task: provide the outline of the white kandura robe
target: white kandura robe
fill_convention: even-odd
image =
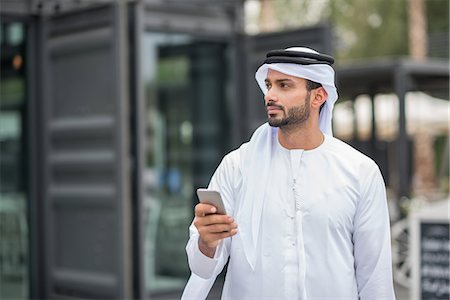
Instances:
[[[245,145],[225,156],[212,178],[208,188],[220,191],[229,214],[237,218],[238,234],[224,240],[217,250],[214,259],[205,256],[198,250],[198,233],[194,225],[190,226],[190,239],[186,248],[192,275],[185,289],[182,299],[204,299],[216,277],[222,270],[229,257],[229,264],[221,299],[333,299],[395,299],[392,278],[389,220],[383,179],[377,166],[373,161],[338,139],[325,135],[325,141],[317,148],[306,151],[285,149],[279,143],[274,129],[267,129],[272,131],[270,170],[267,182],[259,187],[266,195],[262,208],[255,253],[256,259],[253,268],[244,248],[243,232],[250,230],[241,226],[237,211],[240,207],[235,199],[242,199],[243,187],[242,165],[241,159],[249,148]],[[263,174],[252,174],[258,178]]]

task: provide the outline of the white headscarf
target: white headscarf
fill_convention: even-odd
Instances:
[[[329,64],[317,64],[303,65],[292,63],[273,63],[269,64],[264,64],[260,66],[256,72],[255,77],[258,84],[265,96],[267,92],[265,81],[267,76],[268,68],[288,75],[306,79],[322,84],[328,95],[328,97],[319,115],[319,126],[322,132],[328,135],[332,135],[332,111],[335,103],[338,97],[337,91],[334,83],[335,73],[334,69]],[[291,47],[284,50],[293,51],[306,52],[318,54],[318,52],[312,49],[304,47]]]

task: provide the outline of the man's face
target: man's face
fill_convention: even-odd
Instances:
[[[304,79],[284,74],[274,70],[269,69],[265,82],[268,90],[265,96],[265,101],[269,125],[275,127],[283,127],[300,126],[306,122],[310,115],[310,92],[307,91],[306,86],[306,80]]]

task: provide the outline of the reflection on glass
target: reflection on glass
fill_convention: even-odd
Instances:
[[[28,299],[28,236],[26,212],[27,200],[24,168],[25,164],[24,145],[23,139],[25,135],[24,130],[25,80],[24,63],[23,59],[25,52],[24,36],[25,32],[23,24],[17,23],[1,23],[0,109],[0,299]]]
[[[149,292],[159,292],[183,288],[190,273],[188,268],[185,247],[188,237],[188,229],[193,217],[193,208],[197,200],[194,192],[196,188],[205,186],[223,154],[228,148],[228,133],[226,129],[227,107],[226,87],[228,82],[227,44],[216,42],[198,41],[188,35],[147,33],[144,37],[142,62],[146,91],[146,163],[144,178],[146,189],[144,204],[145,210],[145,259],[146,287]]]

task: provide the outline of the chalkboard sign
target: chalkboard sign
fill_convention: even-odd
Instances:
[[[449,252],[450,248],[449,233],[449,223],[433,223],[429,221],[424,222],[422,221],[420,225],[420,294],[422,300],[450,299],[449,272],[449,263],[450,259]]]

